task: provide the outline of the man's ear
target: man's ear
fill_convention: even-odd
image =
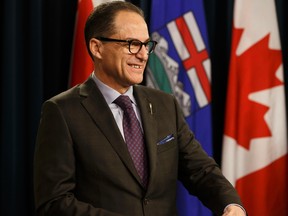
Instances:
[[[101,50],[102,52],[102,45],[101,41],[95,38],[91,38],[89,44],[90,51],[92,55],[96,58],[101,59],[102,57]]]

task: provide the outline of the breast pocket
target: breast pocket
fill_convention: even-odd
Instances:
[[[171,134],[162,139],[157,143],[157,149],[158,153],[160,153],[168,150],[174,147],[176,147],[176,139],[175,139],[173,134]]]

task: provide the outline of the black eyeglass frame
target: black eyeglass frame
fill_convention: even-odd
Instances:
[[[124,42],[128,43],[128,49],[131,54],[135,54],[139,53],[139,52],[144,44],[145,48],[146,47],[148,43],[152,43],[152,45],[150,49],[149,51],[148,49],[148,54],[151,54],[154,50],[157,44],[157,42],[152,40],[148,40],[147,42],[141,42],[141,41],[137,39],[133,39],[125,40],[111,38],[101,37],[97,37],[95,38],[101,41],[110,42]],[[132,52],[130,48],[131,44],[136,41],[140,44],[139,48],[137,52]]]

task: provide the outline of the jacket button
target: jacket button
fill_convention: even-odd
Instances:
[[[148,205],[149,203],[149,199],[145,198],[143,201],[144,205]]]

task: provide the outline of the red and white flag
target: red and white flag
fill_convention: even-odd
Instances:
[[[284,80],[281,49],[275,5],[275,1],[269,0],[235,0],[230,68],[227,97],[222,163],[222,169],[224,174],[235,186],[241,197],[245,208],[250,216],[269,216],[273,215],[282,216],[288,216],[288,170],[287,137]]]
[[[114,1],[112,0],[78,0],[77,12],[76,17],[74,35],[73,47],[71,60],[71,64],[69,84],[70,87],[82,82],[86,80],[93,70],[93,63],[91,58],[88,53],[85,42],[84,33],[84,29],[86,20],[93,9],[95,7],[101,3],[105,2]]]

